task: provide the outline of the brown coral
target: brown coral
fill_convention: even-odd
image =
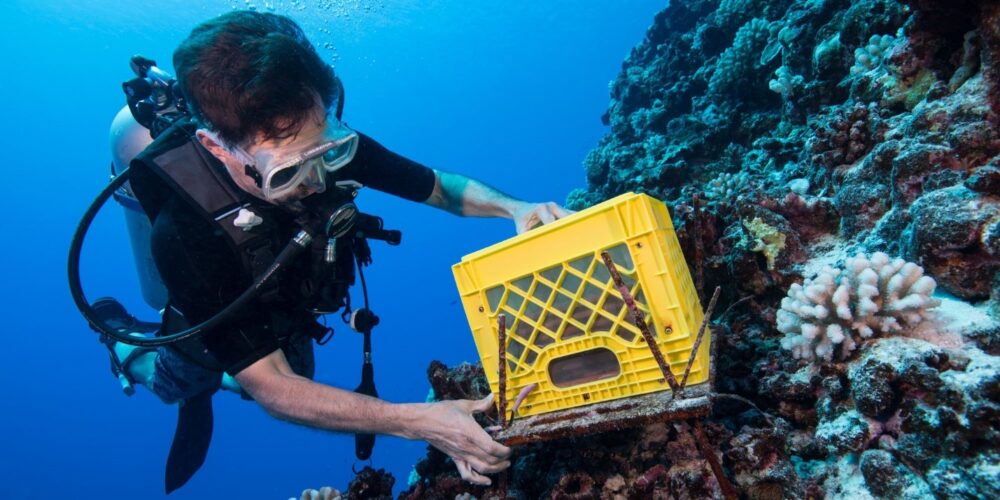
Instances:
[[[361,498],[377,500],[392,500],[392,489],[395,482],[395,478],[383,469],[375,469],[365,466],[350,483],[348,487],[347,498]]]
[[[809,143],[812,164],[818,166],[833,168],[854,163],[870,151],[874,143],[880,140],[878,127],[877,114],[874,105],[866,105],[859,103],[850,108],[838,111],[828,118],[828,123],[819,125],[815,130],[815,136]]]
[[[561,477],[558,483],[552,490],[550,497],[553,500],[583,500],[596,499],[597,495],[594,489],[595,483],[594,479],[587,473],[570,473]]]

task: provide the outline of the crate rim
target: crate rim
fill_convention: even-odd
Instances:
[[[554,222],[537,227],[525,232],[508,238],[476,251],[463,256],[460,261],[451,267],[457,267],[463,264],[502,250],[512,245],[521,243],[527,240],[537,238],[559,229],[564,226],[572,223],[581,218],[609,208],[620,203],[626,199],[644,197],[656,200],[647,194],[629,191],[577,212]]]

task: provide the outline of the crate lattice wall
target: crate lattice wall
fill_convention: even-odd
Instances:
[[[466,257],[453,268],[463,303],[492,391],[498,391],[498,317],[506,315],[507,334],[506,359],[508,373],[507,398],[512,402],[522,387],[538,384],[518,413],[521,417],[667,389],[665,380],[599,254],[607,250],[636,301],[676,377],[683,372],[703,313],[665,205],[649,196],[629,193]],[[708,381],[708,336],[698,354],[688,382],[692,385]]]

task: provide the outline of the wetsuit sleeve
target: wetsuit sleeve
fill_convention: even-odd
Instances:
[[[355,157],[342,171],[338,178],[349,180],[354,180],[368,187],[412,201],[423,202],[427,200],[433,191],[435,183],[435,173],[431,168],[392,152],[368,136],[359,133],[359,143]]]

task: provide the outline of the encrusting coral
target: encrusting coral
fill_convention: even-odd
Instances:
[[[786,235],[782,234],[780,231],[764,222],[758,216],[752,220],[743,222],[744,226],[752,236],[754,240],[754,246],[750,249],[756,252],[760,252],[765,255],[767,262],[767,268],[770,270],[774,269],[776,259],[781,250],[785,249],[786,243]]]
[[[891,259],[885,253],[877,252],[870,257],[859,255],[847,259],[843,270],[825,266],[816,277],[807,278],[803,284],[792,284],[777,313],[777,329],[787,336],[780,341],[783,348],[791,350],[796,359],[809,359],[818,358],[829,361],[835,356],[839,359],[846,359],[857,347],[859,342],[880,333],[898,332],[906,325],[916,325],[924,319],[928,309],[936,306],[941,302],[931,297],[936,285],[933,278],[923,275],[923,268],[899,258]]]

